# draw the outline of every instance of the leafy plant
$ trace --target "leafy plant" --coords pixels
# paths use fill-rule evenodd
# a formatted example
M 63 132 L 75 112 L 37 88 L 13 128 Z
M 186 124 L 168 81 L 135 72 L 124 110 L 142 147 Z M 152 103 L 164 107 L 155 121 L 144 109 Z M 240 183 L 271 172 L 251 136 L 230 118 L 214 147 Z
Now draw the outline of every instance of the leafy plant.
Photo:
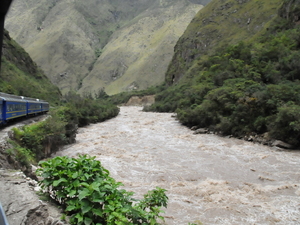
M 133 193 L 119 188 L 123 184 L 115 181 L 109 174 L 109 171 L 102 167 L 101 163 L 93 157 L 86 155 L 82 155 L 78 158 L 58 157 L 38 163 L 42 167 L 36 172 L 44 178 L 40 182 L 41 186 L 52 198 L 64 206 L 65 212 L 72 216 L 70 220 L 72 224 L 84 225 L 115 224 L 149 224 L 153 225 L 158 224 L 158 219 L 163 220 L 163 216 L 158 215 L 162 212 L 161 207 L 167 207 L 167 202 L 168 198 L 165 193 L 166 190 L 160 188 L 150 191 L 144 195 L 144 199 L 138 200 L 132 198 Z
M 12 140 L 7 141 L 11 144 L 12 148 L 7 149 L 6 151 L 9 155 L 14 156 L 21 165 L 27 167 L 25 168 L 29 168 L 31 163 L 33 163 L 35 160 L 35 156 L 33 152 L 28 149 L 22 147 L 16 142 Z

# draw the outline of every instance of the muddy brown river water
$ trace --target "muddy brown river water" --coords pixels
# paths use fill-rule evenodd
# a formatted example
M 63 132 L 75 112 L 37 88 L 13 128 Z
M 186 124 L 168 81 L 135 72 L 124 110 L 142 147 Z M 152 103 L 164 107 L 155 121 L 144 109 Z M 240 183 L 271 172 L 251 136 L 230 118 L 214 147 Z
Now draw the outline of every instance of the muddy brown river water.
M 89 154 L 97 157 L 116 180 L 124 183 L 126 189 L 135 192 L 138 198 L 157 186 L 167 189 L 169 203 L 164 215 L 168 225 L 179 225 L 191 222 L 207 224 L 220 224 L 224 225 L 269 224 L 295 225 L 300 223 L 300 151 L 286 151 L 236 139 L 223 138 L 215 135 L 207 134 L 194 135 L 192 131 L 178 123 L 170 113 L 159 113 L 143 112 L 141 107 L 121 107 L 120 114 L 115 118 L 105 122 L 88 126 L 79 130 L 76 143 L 68 146 L 57 154 L 75 157 L 79 154 Z

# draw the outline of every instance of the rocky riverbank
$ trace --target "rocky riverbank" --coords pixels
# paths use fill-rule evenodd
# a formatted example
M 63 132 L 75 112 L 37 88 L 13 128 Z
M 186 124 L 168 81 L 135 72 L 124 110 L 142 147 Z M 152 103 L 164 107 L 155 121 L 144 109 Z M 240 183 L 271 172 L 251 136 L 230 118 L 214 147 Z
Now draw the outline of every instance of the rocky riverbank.
M 11 147 L 8 141 L 12 127 L 18 127 L 44 119 L 46 116 L 40 116 L 26 120 L 21 121 L 14 125 L 11 125 L 0 130 L 0 202 L 8 221 L 9 225 L 57 225 L 68 224 L 63 221 L 61 221 L 62 213 L 56 206 L 49 202 L 40 200 L 38 193 L 40 193 L 40 189 L 38 186 L 37 181 L 31 178 L 35 176 L 30 167 L 30 169 L 22 167 L 20 163 L 11 155 L 6 152 Z M 29 176 L 31 177 L 26 176 L 23 171 Z
M 37 194 L 40 189 L 38 186 L 36 181 L 30 178 L 25 176 L 23 172 L 19 171 L 2 169 L 0 171 L 0 194 L 1 192 L 0 200 L 5 214 L 10 225 L 58 225 L 67 224 L 61 221 L 62 212 L 49 202 L 44 201 L 40 200 Z
M 284 149 L 294 149 L 295 147 L 291 145 L 280 140 L 271 139 L 268 133 L 261 134 L 251 133 L 253 134 L 244 135 L 246 136 L 235 137 L 231 135 L 227 136 L 229 138 L 233 138 L 242 139 L 242 140 L 260 144 L 265 145 L 272 147 L 276 147 Z M 199 128 L 195 126 L 190 128 L 195 132 L 192 133 L 197 134 L 213 134 L 218 135 L 222 137 L 224 137 L 223 133 L 212 131 L 206 128 Z

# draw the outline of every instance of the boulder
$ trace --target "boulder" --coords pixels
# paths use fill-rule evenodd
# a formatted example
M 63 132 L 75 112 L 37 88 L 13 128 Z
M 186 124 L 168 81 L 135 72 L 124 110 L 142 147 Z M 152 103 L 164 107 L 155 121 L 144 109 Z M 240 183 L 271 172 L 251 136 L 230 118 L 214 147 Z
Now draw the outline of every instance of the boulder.
M 204 128 L 198 128 L 200 129 L 195 130 L 193 134 L 207 134 L 208 132 L 208 130 Z
M 273 146 L 286 149 L 292 149 L 293 147 L 293 146 L 289 144 L 279 140 L 275 140 L 272 144 L 272 146 Z
M 149 95 L 147 96 L 132 96 L 125 105 L 128 106 L 147 106 L 152 105 L 155 101 L 155 96 L 153 95 Z

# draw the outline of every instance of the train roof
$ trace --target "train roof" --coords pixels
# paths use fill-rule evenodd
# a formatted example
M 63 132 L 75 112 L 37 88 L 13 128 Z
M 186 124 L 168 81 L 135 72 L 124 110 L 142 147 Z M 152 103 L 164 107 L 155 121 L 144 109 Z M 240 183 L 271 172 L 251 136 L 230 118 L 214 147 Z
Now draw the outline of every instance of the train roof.
M 27 102 L 20 96 L 18 96 L 5 93 L 0 92 L 0 98 L 3 100 L 10 101 L 25 102 Z
M 5 93 L 0 92 L 0 99 L 8 101 L 24 102 L 37 103 L 48 103 L 44 100 L 38 99 L 28 97 L 13 95 Z

